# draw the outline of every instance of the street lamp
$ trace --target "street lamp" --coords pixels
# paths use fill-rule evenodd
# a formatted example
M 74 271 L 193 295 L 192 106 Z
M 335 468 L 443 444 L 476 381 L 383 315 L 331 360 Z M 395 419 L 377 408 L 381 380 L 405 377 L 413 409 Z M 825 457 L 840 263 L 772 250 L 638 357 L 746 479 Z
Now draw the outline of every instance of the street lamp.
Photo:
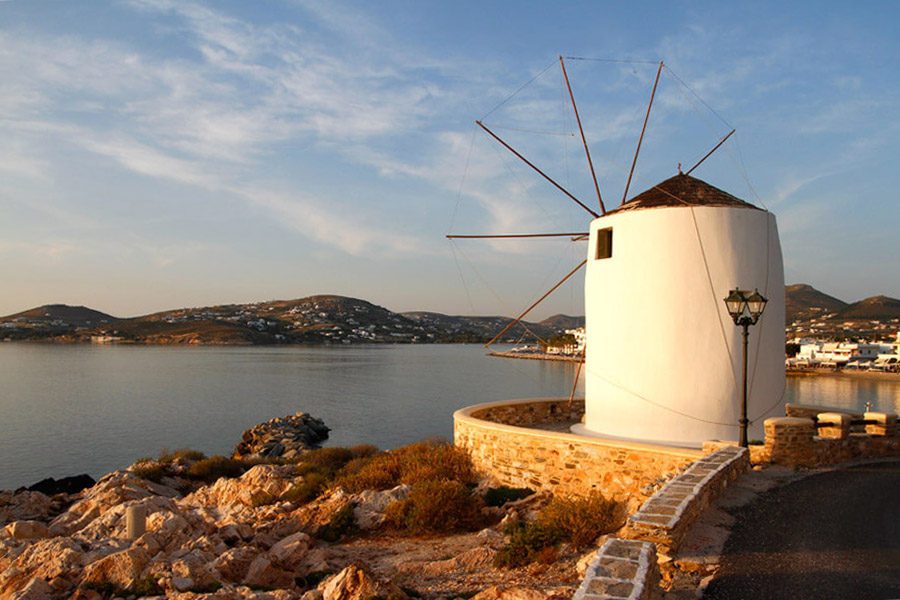
M 743 357 L 742 398 L 739 446 L 748 447 L 747 432 L 749 421 L 747 417 L 747 369 L 748 331 L 749 326 L 755 325 L 764 311 L 767 300 L 756 290 L 752 293 L 734 288 L 724 300 L 728 311 L 736 325 L 743 328 Z

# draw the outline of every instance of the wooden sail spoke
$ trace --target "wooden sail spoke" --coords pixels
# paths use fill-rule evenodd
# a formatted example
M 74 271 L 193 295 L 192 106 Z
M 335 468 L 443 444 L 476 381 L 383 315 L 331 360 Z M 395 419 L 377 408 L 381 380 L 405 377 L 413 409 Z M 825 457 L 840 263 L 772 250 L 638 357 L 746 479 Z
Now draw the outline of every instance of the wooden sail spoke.
M 484 346 L 488 347 L 492 344 L 516 324 L 520 321 L 532 310 L 545 299 L 554 291 L 579 270 L 586 265 L 587 259 L 581 262 L 581 263 L 528 308 Z
M 549 182 L 588 212 L 595 218 L 601 216 L 588 207 L 555 181 L 508 144 L 488 128 L 480 121 L 476 121 L 476 124 L 502 145 Z
M 448 234 L 444 237 L 448 239 L 500 239 L 523 238 L 536 238 L 559 237 L 571 237 L 580 241 L 586 238 L 590 234 L 578 232 L 580 233 L 549 233 L 527 234 L 495 234 L 473 235 L 466 235 Z

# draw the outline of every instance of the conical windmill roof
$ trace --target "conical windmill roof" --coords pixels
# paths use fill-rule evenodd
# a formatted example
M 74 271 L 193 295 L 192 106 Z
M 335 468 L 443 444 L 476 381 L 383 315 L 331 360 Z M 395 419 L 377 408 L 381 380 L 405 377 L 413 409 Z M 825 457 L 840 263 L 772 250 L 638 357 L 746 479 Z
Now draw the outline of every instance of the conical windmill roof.
M 681 206 L 730 206 L 760 210 L 757 207 L 703 181 L 685 174 L 678 174 L 639 194 L 615 209 L 605 214 L 619 213 L 624 211 Z

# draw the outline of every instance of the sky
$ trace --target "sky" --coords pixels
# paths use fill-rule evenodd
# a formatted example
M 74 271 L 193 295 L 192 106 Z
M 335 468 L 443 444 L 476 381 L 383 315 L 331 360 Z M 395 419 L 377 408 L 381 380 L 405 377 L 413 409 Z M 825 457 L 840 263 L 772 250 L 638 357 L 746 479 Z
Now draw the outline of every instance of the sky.
M 607 210 L 620 204 L 660 60 L 664 63 L 628 198 L 696 163 L 734 128 L 737 132 L 691 175 L 771 211 L 778 219 L 787 283 L 806 283 L 850 303 L 877 294 L 900 297 L 897 234 L 900 210 L 895 184 L 900 146 L 900 4 L 893 2 L 595 2 L 259 0 L 252 2 L 173 0 L 0 0 L 0 316 L 51 303 L 84 305 L 122 318 L 177 308 L 337 294 L 365 299 L 395 311 L 427 310 L 450 314 L 517 315 L 579 264 L 587 251 L 583 241 L 553 240 L 446 240 L 446 234 L 586 232 L 592 216 L 479 129 L 478 119 L 596 213 L 599 206 L 558 59 L 563 59 Z M 579 272 L 528 316 L 528 320 L 583 312 L 583 276 Z

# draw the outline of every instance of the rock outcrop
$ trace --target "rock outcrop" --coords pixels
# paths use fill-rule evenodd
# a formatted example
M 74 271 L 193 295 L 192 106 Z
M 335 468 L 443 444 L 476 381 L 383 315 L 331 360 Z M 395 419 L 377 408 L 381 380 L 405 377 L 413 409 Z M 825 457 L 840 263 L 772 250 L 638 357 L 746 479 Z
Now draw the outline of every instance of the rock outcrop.
M 481 600 L 544 600 L 549 597 L 538 589 L 516 587 L 535 575 L 508 575 L 490 566 L 505 537 L 497 528 L 437 540 L 402 538 L 384 530 L 385 513 L 393 503 L 406 499 L 412 487 L 404 484 L 388 490 L 349 493 L 339 487 L 329 488 L 312 501 L 292 500 L 317 472 L 292 464 L 257 464 L 238 477 L 222 477 L 208 485 L 187 476 L 195 460 L 181 457 L 174 477 L 161 477 L 165 485 L 141 478 L 145 462 L 105 476 L 91 486 L 74 494 L 58 493 L 51 498 L 37 491 L 0 492 L 0 600 L 105 600 L 112 597 L 162 596 L 186 600 L 367 600 L 373 597 L 407 600 L 410 588 L 430 599 L 482 592 Z M 246 449 L 254 455 L 275 428 L 276 419 L 245 433 Z M 545 500 L 533 499 L 512 504 L 500 511 L 523 519 Z M 320 440 L 327 428 L 302 413 L 290 418 L 304 424 L 318 423 Z M 138 513 L 146 515 L 143 528 L 128 525 Z M 571 596 L 573 585 L 552 596 L 553 600 Z M 299 433 L 304 449 L 314 442 Z
M 259 424 L 244 432 L 241 443 L 235 446 L 233 458 L 242 459 L 274 458 L 278 457 L 288 459 L 292 458 L 306 450 L 318 447 L 327 437 L 330 430 L 322 420 L 311 416 L 303 412 L 299 412 L 294 415 L 277 418 Z

